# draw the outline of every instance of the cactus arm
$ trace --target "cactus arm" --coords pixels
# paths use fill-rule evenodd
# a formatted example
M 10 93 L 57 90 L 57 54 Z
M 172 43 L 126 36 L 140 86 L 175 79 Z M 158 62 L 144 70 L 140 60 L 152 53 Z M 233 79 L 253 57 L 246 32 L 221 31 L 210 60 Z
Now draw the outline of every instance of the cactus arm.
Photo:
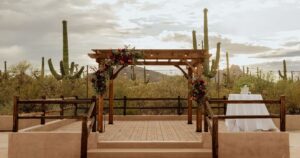
M 211 70 L 213 70 L 215 66 L 215 64 L 216 64 L 214 59 L 212 59 L 211 68 Z
M 60 68 L 61 74 L 63 78 L 66 76 L 67 76 L 65 71 L 65 67 L 64 66 L 63 61 L 60 61 Z
M 70 79 L 76 79 L 80 78 L 81 74 L 83 73 L 84 67 L 83 65 L 80 70 L 72 76 L 69 76 Z
M 60 76 L 55 70 L 52 63 L 51 59 L 49 59 L 48 62 L 49 68 L 51 73 L 57 80 L 61 80 L 63 78 L 61 74 Z
M 72 61 L 70 68 L 70 75 L 73 75 L 75 67 L 75 63 L 73 62 Z
M 207 72 L 206 76 L 209 78 L 211 78 L 215 77 L 216 74 L 219 67 L 220 55 L 220 50 L 221 44 L 219 41 L 217 44 L 216 57 L 216 59 L 214 60 L 212 60 L 211 70 Z

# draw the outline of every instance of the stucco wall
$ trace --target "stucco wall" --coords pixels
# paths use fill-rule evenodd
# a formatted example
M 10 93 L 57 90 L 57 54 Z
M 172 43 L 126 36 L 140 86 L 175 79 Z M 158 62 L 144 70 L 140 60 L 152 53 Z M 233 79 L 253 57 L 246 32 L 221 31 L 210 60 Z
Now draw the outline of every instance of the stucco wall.
M 0 130 L 12 130 L 13 124 L 13 117 L 8 115 L 9 116 L 0 116 Z M 41 124 L 40 123 L 40 119 L 19 119 L 19 129 L 22 129 L 37 125 Z M 53 121 L 53 119 L 46 119 L 46 123 L 47 122 Z
M 63 132 L 58 133 L 50 132 L 52 133 L 46 132 L 21 132 L 17 133 L 10 133 L 9 137 L 9 141 L 8 158 L 80 158 L 80 149 L 81 133 L 61 133 Z M 89 143 L 88 148 L 96 148 L 97 144 L 97 133 L 91 133 L 89 137 Z
M 287 131 L 300 130 L 300 115 L 287 115 L 286 118 L 286 129 Z M 280 124 L 280 120 L 278 119 L 273 119 L 276 126 L 279 128 Z
M 219 158 L 276 158 L 289 158 L 289 134 L 281 132 L 241 132 L 239 133 L 219 133 Z M 211 148 L 211 137 L 209 133 L 205 133 L 203 136 L 204 148 Z

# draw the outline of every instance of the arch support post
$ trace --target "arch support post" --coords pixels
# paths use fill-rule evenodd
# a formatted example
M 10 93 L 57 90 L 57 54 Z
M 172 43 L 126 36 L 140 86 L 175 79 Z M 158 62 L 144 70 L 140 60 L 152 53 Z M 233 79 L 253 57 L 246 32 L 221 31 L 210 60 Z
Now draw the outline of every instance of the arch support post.
M 113 110 L 114 104 L 114 97 L 113 84 L 113 80 L 112 77 L 109 81 L 109 124 L 113 124 L 113 120 L 114 108 Z
M 103 114 L 104 104 L 104 100 L 103 95 L 98 95 L 96 102 L 96 104 L 97 108 L 96 108 L 98 111 L 98 130 L 100 133 L 104 132 L 104 123 Z
M 193 73 L 191 68 L 188 68 L 188 77 L 189 75 L 188 80 L 188 95 L 187 99 L 188 109 L 188 124 L 192 124 L 192 105 L 193 107 L 192 102 L 192 98 L 191 100 L 192 94 L 191 92 L 192 88 L 192 75 Z

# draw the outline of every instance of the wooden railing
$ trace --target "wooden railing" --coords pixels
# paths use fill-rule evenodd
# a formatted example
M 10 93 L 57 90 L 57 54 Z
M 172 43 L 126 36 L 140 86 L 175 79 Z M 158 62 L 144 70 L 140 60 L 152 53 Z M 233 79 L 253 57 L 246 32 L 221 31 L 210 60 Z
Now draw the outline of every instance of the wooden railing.
M 184 112 L 182 111 L 188 107 L 182 106 L 182 101 L 186 100 L 186 98 L 183 98 L 179 96 L 175 98 L 129 98 L 126 96 L 122 97 L 124 98 L 114 98 L 114 101 L 121 101 L 123 102 L 123 106 L 119 107 L 114 107 L 114 109 L 124 110 L 122 111 L 123 115 L 127 115 L 127 110 L 139 110 L 143 109 L 147 110 L 160 109 L 175 109 L 177 110 L 177 114 L 180 115 Z M 131 106 L 128 105 L 128 102 L 137 102 L 139 101 L 150 101 L 154 102 L 163 101 L 177 101 L 177 106 L 147 106 L 143 107 Z M 110 99 L 105 99 L 103 100 L 107 101 Z M 108 107 L 105 107 L 105 109 L 108 109 Z M 196 108 L 195 106 L 194 108 Z
M 41 119 L 41 124 L 45 124 L 45 119 L 78 119 L 82 120 L 81 143 L 81 158 L 86 158 L 87 156 L 88 140 L 89 135 L 91 131 L 96 132 L 97 113 L 98 103 L 96 97 L 89 98 L 83 99 L 79 99 L 78 97 L 74 98 L 54 99 L 46 99 L 44 96 L 43 99 L 25 100 L 20 100 L 19 97 L 14 97 L 13 121 L 13 132 L 18 132 L 18 129 L 19 119 Z M 65 110 L 63 107 L 66 105 L 71 105 L 69 104 L 74 105 L 75 109 L 76 112 L 78 108 L 77 106 L 80 104 L 91 104 L 87 113 L 83 115 L 79 116 L 75 111 L 73 116 L 65 116 L 63 112 L 62 113 L 61 111 Z M 20 116 L 19 113 L 19 107 L 28 105 L 28 104 L 32 105 L 41 106 L 41 110 L 42 112 L 40 116 L 32 115 L 26 115 Z M 52 111 L 53 112 L 60 112 L 61 115 L 45 115 L 52 112 L 50 111 L 46 111 L 46 105 L 57 105 L 57 104 L 61 107 L 62 107 L 60 111 L 57 111 L 56 110 Z M 88 124 L 88 120 L 91 119 L 89 126 Z
M 256 119 L 260 118 L 264 119 L 269 118 L 279 118 L 280 120 L 280 131 L 286 131 L 286 115 L 285 100 L 285 96 L 281 96 L 279 100 L 230 100 L 214 99 L 210 99 L 206 98 L 204 105 L 204 131 L 207 132 L 209 131 L 212 137 L 212 157 L 214 158 L 218 158 L 218 149 L 219 145 L 218 132 L 219 131 L 218 126 L 219 128 L 218 121 L 220 119 Z M 280 106 L 280 114 L 260 115 L 215 115 L 212 109 L 210 104 L 254 104 L 252 103 L 271 104 L 279 104 Z

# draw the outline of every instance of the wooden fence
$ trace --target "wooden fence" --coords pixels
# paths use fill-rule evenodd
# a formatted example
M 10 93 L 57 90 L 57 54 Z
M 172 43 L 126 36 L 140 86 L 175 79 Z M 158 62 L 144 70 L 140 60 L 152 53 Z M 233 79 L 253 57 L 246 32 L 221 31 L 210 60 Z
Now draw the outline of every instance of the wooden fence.
M 210 99 L 206 98 L 206 100 L 204 104 L 204 131 L 207 132 L 209 131 L 212 137 L 212 154 L 213 158 L 218 158 L 218 145 L 219 147 L 218 138 L 218 121 L 221 119 L 255 119 L 259 118 L 263 119 L 272 118 L 279 118 L 280 120 L 280 131 L 284 132 L 285 130 L 286 132 L 286 113 L 285 100 L 285 96 L 281 96 L 279 100 L 230 100 L 214 99 Z M 254 104 L 252 103 L 271 104 L 279 104 L 280 106 L 280 114 L 260 115 L 215 115 L 213 111 L 210 104 Z
M 96 128 L 97 114 L 98 105 L 96 97 L 84 99 L 79 99 L 78 97 L 72 98 L 49 99 L 42 97 L 42 99 L 26 100 L 20 100 L 19 97 L 14 97 L 13 121 L 13 132 L 18 132 L 18 129 L 19 119 L 39 119 L 41 120 L 41 124 L 45 124 L 45 119 L 78 119 L 82 120 L 81 143 L 81 158 L 87 158 L 88 137 L 91 131 L 96 132 Z M 26 115 L 20 116 L 19 113 L 19 107 L 28 105 L 28 104 L 32 105 L 41 106 L 41 114 L 40 116 L 34 115 Z M 81 104 L 90 104 L 88 112 L 86 114 L 79 116 L 77 113 L 78 105 Z M 70 116 L 65 116 L 64 113 L 64 106 L 67 105 L 71 105 L 69 104 L 74 105 L 74 115 Z M 61 108 L 61 110 L 57 111 L 46 111 L 46 106 L 49 105 L 56 105 L 59 104 Z M 60 115 L 45 115 L 51 113 L 53 113 L 54 112 L 60 112 Z M 88 119 L 91 119 L 89 126 L 88 124 Z

